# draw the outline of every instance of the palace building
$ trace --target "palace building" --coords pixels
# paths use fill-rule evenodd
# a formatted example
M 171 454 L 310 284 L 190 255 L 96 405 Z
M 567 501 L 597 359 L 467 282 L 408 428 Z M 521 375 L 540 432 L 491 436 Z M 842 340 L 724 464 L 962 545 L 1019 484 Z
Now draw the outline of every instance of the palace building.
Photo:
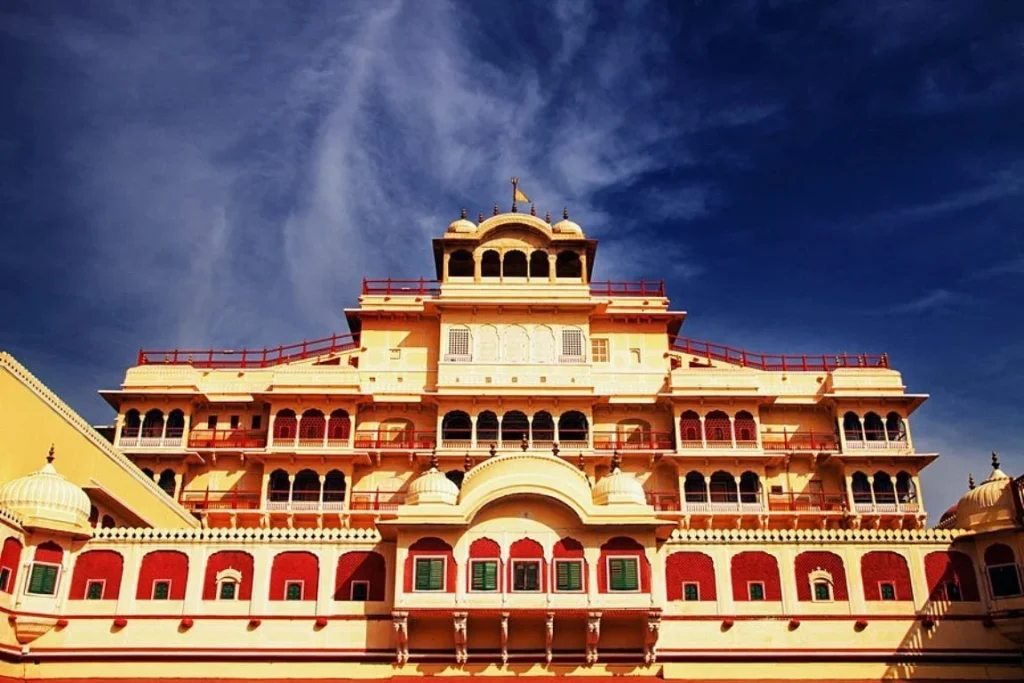
M 100 392 L 117 414 L 114 427 L 94 430 L 9 354 L 0 356 L 0 622 L 0 680 L 342 679 L 426 676 L 624 676 L 686 680 L 1023 680 L 1024 676 L 1024 478 L 1011 479 L 994 460 L 991 473 L 930 527 L 919 474 L 937 456 L 914 448 L 913 415 L 928 396 L 910 391 L 886 354 L 770 355 L 692 339 L 681 332 L 686 313 L 671 309 L 663 281 L 601 282 L 591 280 L 598 244 L 567 216 L 555 222 L 513 210 L 453 222 L 433 244 L 434 279 L 364 281 L 358 307 L 344 310 L 350 332 L 295 344 L 251 350 L 142 350 L 119 388 Z

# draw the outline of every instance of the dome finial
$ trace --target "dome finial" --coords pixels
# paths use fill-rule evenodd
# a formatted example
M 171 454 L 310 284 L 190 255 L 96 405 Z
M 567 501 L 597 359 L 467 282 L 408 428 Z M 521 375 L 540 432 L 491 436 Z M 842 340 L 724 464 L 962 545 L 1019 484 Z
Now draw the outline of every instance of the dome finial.
M 493 215 L 497 216 L 499 213 L 499 207 L 498 203 L 495 203 L 493 209 Z
M 551 223 L 551 215 L 550 211 L 547 211 L 545 217 L 545 222 L 549 224 Z
M 991 459 L 993 471 L 994 470 L 1000 469 L 1000 465 L 997 453 L 993 451 L 991 454 Z
M 577 466 L 581 472 L 585 472 L 585 459 L 581 451 L 578 455 L 578 459 Z
M 46 459 L 48 464 L 52 464 L 55 459 L 55 449 L 54 444 L 51 444 Z
M 563 219 L 567 220 L 569 218 L 568 209 L 566 205 L 563 209 Z
M 478 224 L 483 222 L 484 220 L 484 216 L 482 212 L 479 212 L 478 215 Z
M 973 473 L 969 473 L 969 478 L 968 482 L 969 490 L 973 490 L 974 489 L 976 485 L 974 480 Z
M 531 204 L 531 206 L 530 215 L 535 217 L 537 215 L 536 212 L 536 208 L 535 204 Z
M 617 449 L 617 447 L 613 452 L 611 463 L 611 470 L 613 473 L 617 471 L 621 471 L 621 458 Z
M 436 447 L 432 449 L 430 459 L 430 469 L 432 470 L 439 471 L 439 462 L 437 454 Z
M 462 207 L 461 212 L 461 219 L 466 219 L 467 217 L 467 209 Z
M 558 457 L 560 450 L 558 445 L 556 441 L 552 446 L 552 452 L 555 457 Z
M 521 439 L 521 443 L 520 446 L 522 451 L 525 452 L 529 449 L 529 442 L 526 435 L 524 434 Z
M 488 451 L 490 457 L 494 457 L 496 454 L 496 446 L 493 442 L 491 444 Z
M 464 471 L 468 471 L 472 468 L 473 464 L 470 454 L 466 452 L 464 460 Z

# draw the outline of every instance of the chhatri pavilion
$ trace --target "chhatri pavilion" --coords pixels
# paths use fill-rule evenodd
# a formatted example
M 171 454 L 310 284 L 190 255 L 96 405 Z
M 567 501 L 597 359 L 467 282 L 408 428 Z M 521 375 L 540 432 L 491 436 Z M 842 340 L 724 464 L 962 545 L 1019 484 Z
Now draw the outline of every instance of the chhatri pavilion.
M 92 428 L 9 354 L 0 354 L 0 606 L 0 681 L 97 680 L 383 679 L 428 676 L 623 676 L 698 681 L 1024 680 L 1024 480 L 993 469 L 936 522 L 927 518 L 919 473 L 938 455 L 915 449 L 912 417 L 928 396 L 910 391 L 886 354 L 771 355 L 688 338 L 661 281 L 601 282 L 591 280 L 598 244 L 565 214 L 558 222 L 513 208 L 472 222 L 463 212 L 432 245 L 436 272 L 430 280 L 364 280 L 358 307 L 344 310 L 350 332 L 261 350 L 142 350 L 118 388 L 99 392 L 117 414 L 113 428 Z

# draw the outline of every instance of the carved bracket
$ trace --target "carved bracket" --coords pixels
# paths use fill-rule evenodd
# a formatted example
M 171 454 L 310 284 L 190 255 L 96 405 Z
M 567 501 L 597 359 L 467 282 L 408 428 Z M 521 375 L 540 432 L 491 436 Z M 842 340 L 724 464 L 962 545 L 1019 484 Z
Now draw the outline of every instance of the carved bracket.
M 546 663 L 551 664 L 553 657 L 553 640 L 554 620 L 555 616 L 553 612 L 548 612 L 546 616 L 545 634 L 546 654 Z
M 508 661 L 508 636 L 509 614 L 510 613 L 504 612 L 501 615 L 500 625 L 501 631 L 501 659 L 504 666 Z
M 396 659 L 399 666 L 405 665 L 408 661 L 409 656 L 408 645 L 408 612 L 393 612 L 393 625 L 395 633 L 396 647 Z
M 598 660 L 598 645 L 600 637 L 600 632 L 601 612 L 590 612 L 588 615 L 588 620 L 586 636 L 586 661 L 588 665 L 594 665 Z
M 465 664 L 468 660 L 467 640 L 468 614 L 464 612 L 457 612 L 453 614 L 455 649 L 456 664 Z
M 661 618 L 661 613 L 658 611 L 649 611 L 647 617 L 644 644 L 644 660 L 646 664 L 651 665 L 655 663 L 657 658 L 657 645 L 660 634 Z

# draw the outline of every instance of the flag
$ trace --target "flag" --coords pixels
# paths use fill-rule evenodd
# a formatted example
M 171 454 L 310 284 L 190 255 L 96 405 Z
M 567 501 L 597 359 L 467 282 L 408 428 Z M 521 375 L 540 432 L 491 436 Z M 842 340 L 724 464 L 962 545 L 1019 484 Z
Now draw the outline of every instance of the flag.
M 517 202 L 521 202 L 528 203 L 532 200 L 522 191 L 516 186 L 514 189 L 514 200 Z

